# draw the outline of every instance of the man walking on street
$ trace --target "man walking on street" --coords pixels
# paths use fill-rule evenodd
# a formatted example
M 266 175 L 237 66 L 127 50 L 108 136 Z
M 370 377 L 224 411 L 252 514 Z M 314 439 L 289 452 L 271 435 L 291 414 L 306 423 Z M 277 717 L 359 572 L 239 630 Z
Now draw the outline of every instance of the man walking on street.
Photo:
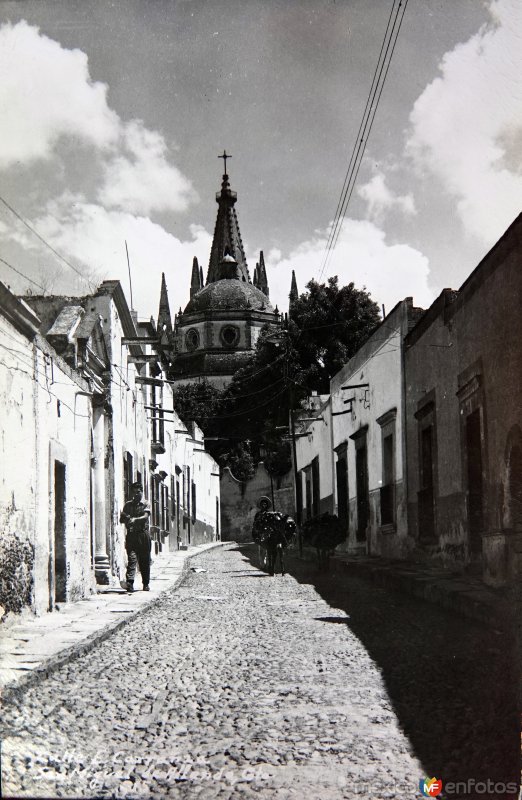
M 126 574 L 126 580 L 119 583 L 129 594 L 135 590 L 133 586 L 137 562 L 143 579 L 143 591 L 149 591 L 151 542 L 149 532 L 150 509 L 147 503 L 142 501 L 143 489 L 141 482 L 134 482 L 131 487 L 131 499 L 126 502 L 120 516 L 120 522 L 125 524 L 127 532 L 125 544 L 128 558 L 128 564 Z

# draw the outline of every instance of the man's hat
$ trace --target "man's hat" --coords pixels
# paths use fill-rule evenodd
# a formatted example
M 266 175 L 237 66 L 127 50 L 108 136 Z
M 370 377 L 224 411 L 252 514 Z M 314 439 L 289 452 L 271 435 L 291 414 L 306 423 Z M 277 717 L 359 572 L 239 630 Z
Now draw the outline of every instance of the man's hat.
M 266 496 L 261 496 L 259 499 L 257 504 L 260 509 L 262 504 L 266 504 L 270 507 L 272 504 L 270 498 Z
M 139 481 L 137 481 L 131 484 L 131 489 L 140 489 L 142 492 L 143 490 L 143 486 L 141 482 Z

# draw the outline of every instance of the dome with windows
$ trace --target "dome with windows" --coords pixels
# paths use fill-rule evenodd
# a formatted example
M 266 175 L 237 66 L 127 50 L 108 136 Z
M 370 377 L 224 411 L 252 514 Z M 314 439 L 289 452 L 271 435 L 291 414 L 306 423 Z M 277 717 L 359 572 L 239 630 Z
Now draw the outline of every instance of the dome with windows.
M 195 313 L 210 310 L 247 310 L 264 311 L 273 314 L 274 310 L 266 294 L 252 284 L 238 279 L 221 279 L 204 287 L 191 298 L 185 309 L 184 314 Z

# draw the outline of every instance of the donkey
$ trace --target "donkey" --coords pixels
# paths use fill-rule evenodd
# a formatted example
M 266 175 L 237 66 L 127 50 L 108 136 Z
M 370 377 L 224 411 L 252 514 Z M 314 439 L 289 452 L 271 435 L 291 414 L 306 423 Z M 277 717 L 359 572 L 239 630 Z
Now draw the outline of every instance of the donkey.
M 311 519 L 306 522 L 303 527 L 303 537 L 307 545 L 315 548 L 317 555 L 317 565 L 320 570 L 329 571 L 330 559 L 336 548 L 346 538 L 346 534 L 340 521 L 337 516 L 325 512 L 322 516 Z
M 268 573 L 273 576 L 275 574 L 278 556 L 280 561 L 282 577 L 285 575 L 284 552 L 290 543 L 296 531 L 296 525 L 294 519 L 288 515 L 277 512 L 269 512 L 271 519 L 270 529 L 265 539 L 261 541 L 261 546 L 266 550 L 267 558 L 267 565 Z

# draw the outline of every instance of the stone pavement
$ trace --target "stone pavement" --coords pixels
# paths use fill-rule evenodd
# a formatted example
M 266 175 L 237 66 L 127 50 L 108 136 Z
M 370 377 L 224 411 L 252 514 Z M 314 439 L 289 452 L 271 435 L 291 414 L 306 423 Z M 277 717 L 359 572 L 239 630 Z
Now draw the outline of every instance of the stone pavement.
M 131 595 L 116 587 L 99 587 L 98 593 L 86 599 L 73 603 L 60 604 L 60 610 L 37 617 L 28 614 L 20 619 L 7 620 L 0 628 L 0 690 L 4 696 L 12 689 L 33 684 L 50 672 L 71 659 L 86 652 L 132 619 L 144 609 L 158 602 L 163 592 L 176 586 L 189 568 L 188 562 L 193 556 L 222 545 L 220 541 L 192 547 L 187 550 L 169 552 L 154 556 L 154 561 L 151 572 L 150 592 L 136 591 Z
M 258 569 L 257 547 L 227 545 L 200 554 L 184 582 L 81 657 L 69 661 L 33 686 L 6 696 L 0 724 L 4 797 L 76 797 L 133 800 L 241 800 L 252 797 L 261 800 L 408 800 L 420 797 L 419 778 L 436 776 L 442 780 L 509 781 L 513 785 L 499 797 L 516 797 L 519 741 L 508 638 L 419 600 L 415 601 L 355 576 L 318 571 L 315 565 L 289 555 L 289 575 L 270 577 Z M 459 800 L 480 800 L 493 794 L 458 792 Z
M 400 725 L 377 665 L 350 629 L 348 616 L 321 599 L 311 585 L 301 584 L 289 576 L 272 578 L 256 569 L 233 544 L 198 556 L 203 572 L 194 572 L 173 592 L 164 592 L 161 601 L 82 657 L 71 661 L 23 693 L 14 693 L 5 705 L 1 724 L 3 793 L 12 797 L 164 798 L 237 800 L 248 797 L 284 800 L 341 800 L 356 795 L 380 800 L 411 795 L 424 771 Z

